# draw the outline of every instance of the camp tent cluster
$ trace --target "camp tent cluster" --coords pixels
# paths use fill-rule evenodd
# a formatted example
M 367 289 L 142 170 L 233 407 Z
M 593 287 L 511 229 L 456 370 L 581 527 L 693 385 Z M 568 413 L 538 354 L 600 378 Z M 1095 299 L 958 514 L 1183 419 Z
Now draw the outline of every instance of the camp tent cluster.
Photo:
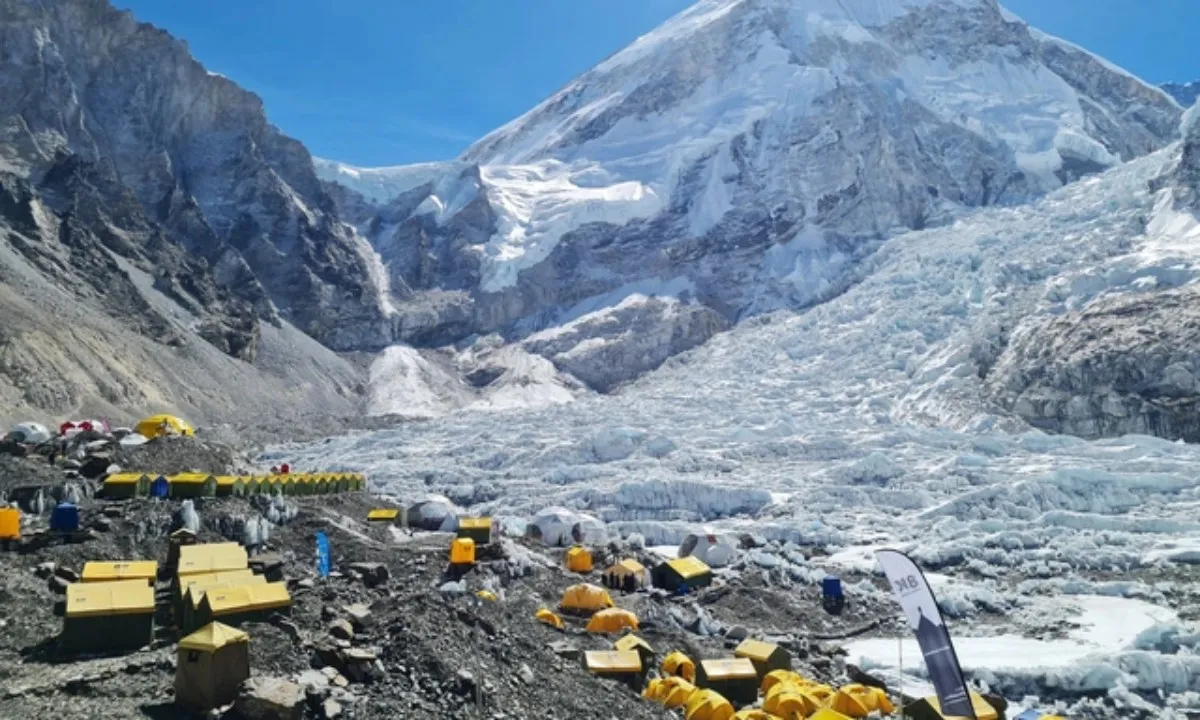
M 111 474 L 105 478 L 103 487 L 104 495 L 109 498 L 156 497 L 187 498 L 233 496 L 245 496 L 258 494 L 279 495 L 316 495 L 365 490 L 366 480 L 362 473 L 302 473 L 251 475 L 214 475 L 203 473 L 182 473 L 171 475 L 156 475 L 131 472 Z
M 804 718 L 808 720 L 846 720 L 894 714 L 897 709 L 885 691 L 855 683 L 835 687 L 806 678 L 791 669 L 791 657 L 786 649 L 776 644 L 749 638 L 736 647 L 732 657 L 695 660 L 676 650 L 665 655 L 659 667 L 659 677 L 644 682 L 649 668 L 653 666 L 654 650 L 645 640 L 631 633 L 617 640 L 612 651 L 585 653 L 584 668 L 597 676 L 613 678 L 640 687 L 643 698 L 669 709 L 683 711 L 685 720 L 776 720 L 780 718 Z M 938 709 L 936 698 L 926 698 L 904 707 L 905 716 L 944 720 Z M 575 586 L 563 603 L 580 604 L 586 597 L 589 608 L 603 605 L 603 597 L 597 591 Z M 978 720 L 996 720 L 997 712 L 974 692 L 972 698 Z M 1054 717 L 1037 715 L 1038 720 Z

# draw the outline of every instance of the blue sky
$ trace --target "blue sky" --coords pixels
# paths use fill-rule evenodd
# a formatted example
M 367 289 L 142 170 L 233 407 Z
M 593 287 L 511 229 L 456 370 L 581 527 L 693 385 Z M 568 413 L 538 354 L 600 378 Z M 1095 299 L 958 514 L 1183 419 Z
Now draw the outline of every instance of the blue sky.
M 113 0 L 119 6 L 185 40 L 201 62 L 263 96 L 270 119 L 319 155 L 361 165 L 386 165 L 452 158 L 476 138 L 527 110 L 580 73 L 690 4 L 691 0 L 281 0 Z M 1200 0 L 1007 0 L 1004 5 L 1037 27 L 1077 43 L 1153 82 L 1200 79 L 1200 54 L 1194 51 L 1194 30 L 1200 26 Z

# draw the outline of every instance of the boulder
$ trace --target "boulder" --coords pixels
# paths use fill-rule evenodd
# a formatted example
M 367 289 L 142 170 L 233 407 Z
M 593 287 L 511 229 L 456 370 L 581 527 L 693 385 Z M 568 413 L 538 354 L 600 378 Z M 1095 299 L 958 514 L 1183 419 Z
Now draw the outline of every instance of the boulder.
M 350 564 L 350 569 L 361 576 L 364 584 L 368 587 L 373 587 L 385 583 L 389 578 L 390 574 L 385 564 L 374 562 L 359 562 Z
M 247 720 L 302 720 L 305 708 L 306 696 L 304 688 L 297 684 L 281 678 L 269 677 L 254 677 L 245 682 L 234 706 L 237 713 Z

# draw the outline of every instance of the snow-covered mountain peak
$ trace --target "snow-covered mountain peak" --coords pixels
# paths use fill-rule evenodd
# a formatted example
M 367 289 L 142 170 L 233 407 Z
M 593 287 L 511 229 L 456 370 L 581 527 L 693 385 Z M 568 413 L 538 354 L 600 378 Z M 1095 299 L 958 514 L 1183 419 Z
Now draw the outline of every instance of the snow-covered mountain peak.
M 625 298 L 621 288 L 658 278 L 691 288 L 683 306 L 707 308 L 728 323 L 772 308 L 801 306 L 828 299 L 855 281 L 857 263 L 898 232 L 940 224 L 972 207 L 1024 203 L 1066 183 L 1150 152 L 1176 139 L 1181 108 L 1164 93 L 1077 47 L 1032 30 L 992 0 L 703 0 L 574 80 L 541 104 L 473 144 L 440 180 L 415 185 L 426 169 L 321 173 L 325 179 L 355 187 L 388 206 L 360 227 L 379 250 L 392 275 L 391 287 L 414 291 L 406 303 L 420 319 L 401 324 L 425 332 L 430 322 L 459 334 L 501 332 L 516 337 L 554 325 L 567 309 L 601 298 Z M 426 294 L 454 289 L 454 303 L 440 295 L 431 321 Z

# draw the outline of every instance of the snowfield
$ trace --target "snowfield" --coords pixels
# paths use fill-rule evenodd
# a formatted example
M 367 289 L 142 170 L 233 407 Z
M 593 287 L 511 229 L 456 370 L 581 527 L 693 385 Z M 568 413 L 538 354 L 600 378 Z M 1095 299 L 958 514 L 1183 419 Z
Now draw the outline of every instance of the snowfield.
M 905 549 L 929 569 L 970 570 L 1001 578 L 988 586 L 941 588 L 967 663 L 979 677 L 1012 692 L 1163 687 L 1171 693 L 1200 688 L 1200 661 L 1162 652 L 1140 633 L 1175 619 L 1151 586 L 1119 582 L 1120 573 L 1197 560 L 1200 548 L 1200 447 L 1139 436 L 1092 442 L 1037 432 L 988 405 L 971 349 L 1003 322 L 1029 323 L 1109 294 L 1143 292 L 1148 285 L 1189 283 L 1200 276 L 1195 250 L 1168 237 L 1182 223 L 1148 187 L 1179 155 L 1176 147 L 1067 187 L 1028 207 L 982 211 L 942 227 L 892 239 L 862 267 L 860 281 L 840 297 L 802 313 L 783 312 L 749 320 L 615 394 L 495 415 L 465 412 L 313 445 L 275 448 L 263 460 L 288 457 L 299 467 L 318 464 L 368 472 L 375 489 L 410 501 L 431 491 L 445 494 L 467 509 L 521 523 L 552 504 L 601 519 L 612 533 L 639 533 L 647 546 L 672 545 L 700 526 L 752 532 L 769 541 L 828 546 L 834 556 L 809 564 L 797 552 L 754 553 L 760 567 L 785 567 L 797 582 L 815 582 L 828 571 L 875 568 L 868 551 L 885 545 Z M 981 608 L 1018 617 L 1031 591 L 1045 608 L 1072 602 L 1085 619 L 1067 638 L 1047 640 L 969 629 Z M 878 666 L 894 662 L 895 641 L 863 641 L 851 649 Z M 408 367 L 409 357 L 387 355 L 381 363 Z M 414 407 L 435 403 L 421 391 L 413 393 Z M 1005 586 L 1002 578 L 1030 578 L 1026 587 Z M 918 666 L 915 646 L 905 652 Z M 1119 581 L 1091 579 L 1108 573 Z

